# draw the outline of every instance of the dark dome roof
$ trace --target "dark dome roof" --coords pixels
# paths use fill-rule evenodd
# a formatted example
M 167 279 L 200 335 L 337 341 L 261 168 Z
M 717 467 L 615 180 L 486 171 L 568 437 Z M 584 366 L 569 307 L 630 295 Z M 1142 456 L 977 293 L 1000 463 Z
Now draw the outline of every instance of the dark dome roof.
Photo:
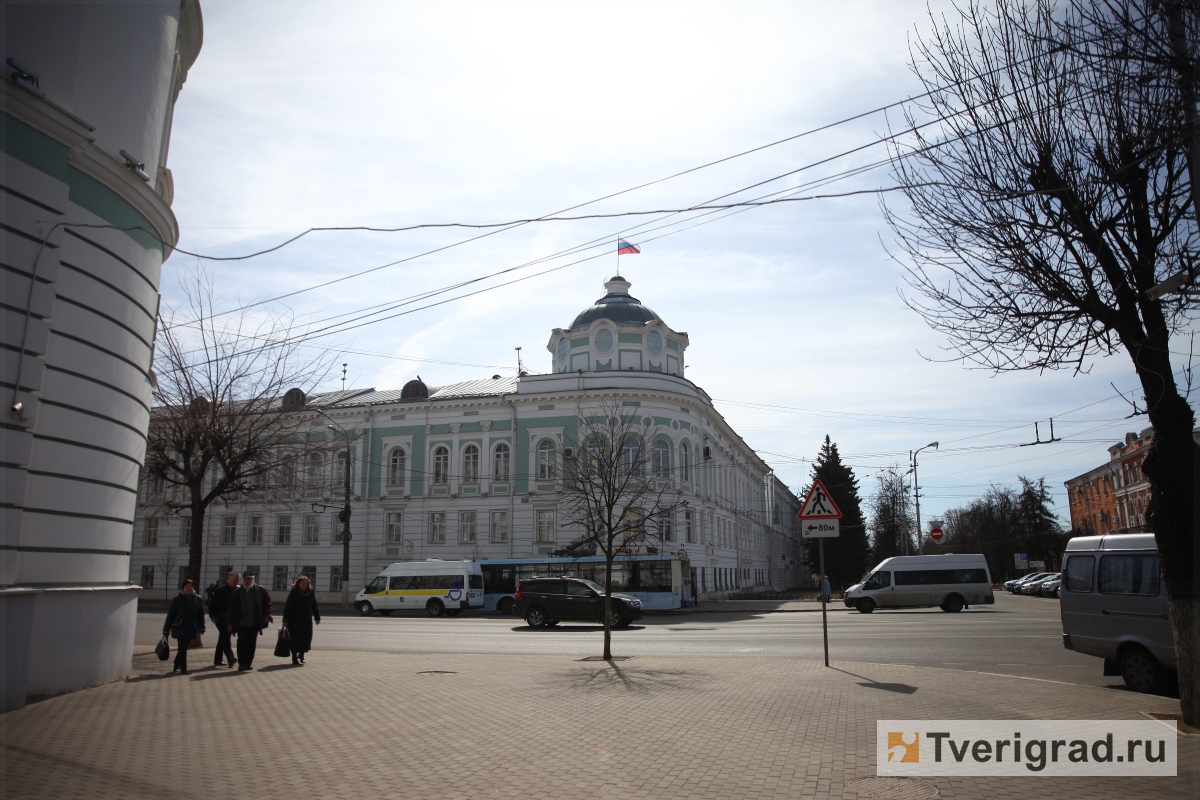
M 570 330 L 586 327 L 597 320 L 606 319 L 620 325 L 641 325 L 653 321 L 662 322 L 661 318 L 652 310 L 641 304 L 639 300 L 627 294 L 631 284 L 620 276 L 616 276 L 605 283 L 607 294 L 577 316 L 571 325 Z
M 401 394 L 401 400 L 413 400 L 428 399 L 429 395 L 429 390 L 427 386 L 418 376 L 416 380 L 411 380 L 403 386 Z

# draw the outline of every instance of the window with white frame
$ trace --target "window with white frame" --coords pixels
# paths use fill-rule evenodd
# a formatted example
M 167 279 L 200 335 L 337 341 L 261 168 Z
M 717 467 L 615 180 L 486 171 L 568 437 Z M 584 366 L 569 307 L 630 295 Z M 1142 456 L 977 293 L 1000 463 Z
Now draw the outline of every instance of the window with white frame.
M 221 540 L 221 544 L 225 546 L 235 545 L 236 541 L 237 521 L 237 516 L 225 516 L 223 522 Z
M 402 512 L 397 511 L 386 513 L 386 528 L 385 533 L 387 544 L 399 544 L 403 542 L 402 527 Z
M 144 588 L 154 588 L 155 571 L 155 567 L 151 565 L 143 565 L 141 568 L 141 576 L 140 585 Z
M 317 487 L 321 485 L 324 473 L 322 455 L 318 453 L 311 453 L 308 458 L 305 477 L 307 485 L 311 487 Z
M 684 512 L 685 534 L 687 544 L 688 543 L 696 543 L 693 521 L 693 512 L 689 510 Z
M 672 516 L 669 511 L 660 511 L 657 520 L 658 533 L 661 541 L 666 542 L 675 542 L 675 534 Z
M 556 532 L 555 511 L 552 509 L 539 509 L 536 514 L 537 526 L 536 534 L 538 543 L 554 543 L 556 540 Z
M 479 472 L 480 456 L 479 449 L 475 444 L 470 444 L 463 450 L 463 480 L 467 483 L 475 483 L 479 481 Z
M 446 535 L 446 512 L 430 512 L 429 523 L 429 536 L 428 541 L 432 544 L 438 544 L 445 543 Z
M 332 592 L 337 592 L 342 590 L 343 574 L 342 566 L 330 566 L 330 577 L 329 590 Z
M 671 476 L 670 457 L 670 444 L 666 440 L 660 439 L 654 443 L 652 458 L 652 471 L 655 477 L 668 480 Z
M 249 523 L 248 540 L 248 544 L 255 545 L 259 545 L 263 544 L 264 534 L 264 516 L 256 515 L 250 517 Z
M 308 577 L 310 584 L 310 589 L 315 590 L 316 584 L 316 577 L 317 567 L 314 565 L 303 565 L 300 572 L 297 576 L 297 580 L 302 575 Z
M 345 525 L 342 520 L 342 512 L 338 511 L 331 515 L 331 528 L 332 532 L 331 539 L 332 543 L 342 545 Z
M 190 517 L 181 517 L 179 545 L 185 547 L 189 547 L 191 538 L 191 521 Z
M 154 472 L 150 478 L 150 485 L 151 491 L 155 494 L 162 494 L 165 489 L 165 476 L 160 472 Z
M 280 515 L 277 519 L 277 524 L 276 545 L 290 545 L 292 538 L 292 519 L 291 515 Z
M 538 474 L 538 480 L 543 481 L 551 481 L 555 480 L 555 446 L 553 441 L 549 439 L 544 439 L 539 443 L 537 452 Z
M 509 534 L 509 522 L 508 511 L 504 510 L 495 510 L 491 512 L 490 521 L 490 541 L 493 543 L 507 543 Z
M 499 482 L 506 482 L 510 480 L 510 449 L 508 444 L 504 443 L 500 443 L 496 445 L 494 452 L 494 459 L 493 480 Z
M 274 567 L 273 589 L 276 591 L 285 591 L 290 588 L 288 580 L 288 566 L 284 565 L 278 565 Z
M 433 482 L 436 484 L 445 484 L 449 482 L 450 455 L 448 449 L 443 446 L 438 446 L 434 451 L 434 467 Z
M 473 511 L 463 511 L 459 513 L 459 544 L 474 544 L 476 541 L 477 527 L 477 512 Z
M 143 546 L 150 547 L 156 547 L 158 543 L 160 520 L 155 518 L 145 520 L 143 536 Z
M 389 457 L 388 476 L 388 484 L 391 486 L 403 486 L 405 479 L 406 463 L 407 459 L 405 450 L 399 446 L 392 449 Z
M 689 483 L 691 479 L 690 472 L 690 449 L 688 443 L 685 441 L 680 444 L 680 475 L 682 480 Z
M 622 446 L 622 466 L 624 474 L 629 475 L 640 475 L 642 471 L 641 454 L 641 444 L 637 437 L 630 437 L 625 439 Z
M 344 449 L 336 454 L 333 459 L 334 468 L 332 489 L 335 491 L 340 491 L 344 492 L 346 477 L 346 450 Z M 351 481 L 354 475 L 351 471 Z
M 316 514 L 309 514 L 304 517 L 305 528 L 304 529 L 304 544 L 309 545 L 318 545 L 320 542 L 320 515 Z

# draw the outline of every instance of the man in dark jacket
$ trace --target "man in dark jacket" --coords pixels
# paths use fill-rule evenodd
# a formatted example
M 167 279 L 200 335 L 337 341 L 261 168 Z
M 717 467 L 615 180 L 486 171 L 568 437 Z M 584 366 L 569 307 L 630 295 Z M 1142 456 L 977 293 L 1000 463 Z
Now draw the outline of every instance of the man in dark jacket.
M 242 583 L 231 595 L 227 612 L 227 622 L 226 629 L 231 632 L 236 632 L 238 637 L 237 650 L 238 670 L 243 671 L 251 669 L 259 634 L 274 620 L 271 614 L 271 599 L 267 591 L 255 583 L 255 576 L 249 572 L 242 576 Z
M 229 574 L 225 583 L 214 589 L 209 602 L 209 616 L 218 631 L 218 639 L 216 647 L 214 665 L 222 666 L 225 659 L 231 669 L 237 662 L 231 647 L 231 632 L 228 627 L 227 612 L 232 594 L 237 589 L 240 578 L 240 574 L 236 571 Z

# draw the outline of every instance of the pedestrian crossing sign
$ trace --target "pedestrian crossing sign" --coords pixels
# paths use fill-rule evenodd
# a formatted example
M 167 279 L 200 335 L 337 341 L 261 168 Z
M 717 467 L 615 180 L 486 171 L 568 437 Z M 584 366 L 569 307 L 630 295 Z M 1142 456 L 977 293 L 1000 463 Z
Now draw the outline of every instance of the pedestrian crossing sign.
M 815 479 L 802 508 L 798 515 L 798 519 L 804 520 L 813 519 L 840 519 L 843 515 L 834 502 L 827 489 L 819 479 Z

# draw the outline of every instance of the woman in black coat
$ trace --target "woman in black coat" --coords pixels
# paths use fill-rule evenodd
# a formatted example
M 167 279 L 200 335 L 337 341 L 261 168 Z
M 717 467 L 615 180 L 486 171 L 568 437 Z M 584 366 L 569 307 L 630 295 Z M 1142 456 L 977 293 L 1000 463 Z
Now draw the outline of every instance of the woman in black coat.
M 289 643 L 293 664 L 304 664 L 304 653 L 310 650 L 313 633 L 313 623 L 320 624 L 321 618 L 315 595 L 308 577 L 301 574 L 295 581 L 286 601 L 283 617 L 283 627 L 288 631 Z
M 196 594 L 192 580 L 187 578 L 181 588 L 181 592 L 172 601 L 169 607 L 163 630 L 163 636 L 169 635 L 177 640 L 177 652 L 174 661 L 174 672 L 187 674 L 187 649 L 192 640 L 205 631 L 205 621 L 203 605 L 200 596 Z

